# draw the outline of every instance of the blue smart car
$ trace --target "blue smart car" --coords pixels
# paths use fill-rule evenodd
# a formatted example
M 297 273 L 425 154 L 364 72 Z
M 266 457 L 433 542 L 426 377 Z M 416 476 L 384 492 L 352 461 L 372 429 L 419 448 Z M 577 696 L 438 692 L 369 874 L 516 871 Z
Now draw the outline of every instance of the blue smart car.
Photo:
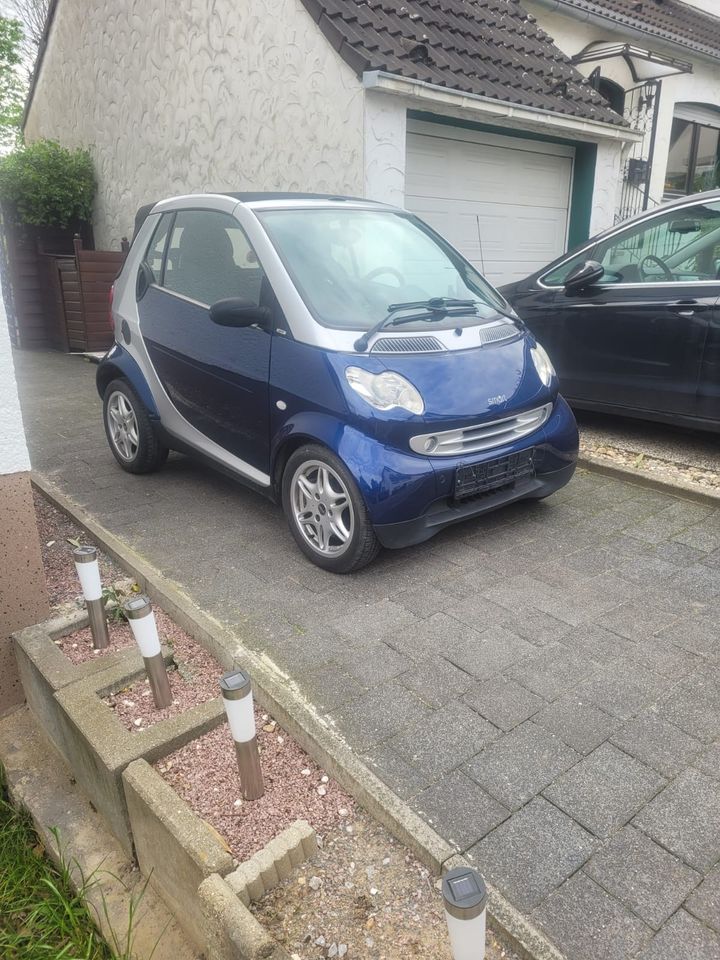
M 306 557 L 327 570 L 345 574 L 371 562 L 381 546 L 395 548 L 423 542 L 444 527 L 520 499 L 543 499 L 568 482 L 575 468 L 579 440 L 573 415 L 560 395 L 551 361 L 504 300 L 456 250 L 413 214 L 383 204 L 332 196 L 224 193 L 174 197 L 140 209 L 132 247 L 114 287 L 111 307 L 116 341 L 96 372 L 109 445 L 120 466 L 133 474 L 157 470 L 172 449 L 199 456 L 281 502 L 293 536 Z

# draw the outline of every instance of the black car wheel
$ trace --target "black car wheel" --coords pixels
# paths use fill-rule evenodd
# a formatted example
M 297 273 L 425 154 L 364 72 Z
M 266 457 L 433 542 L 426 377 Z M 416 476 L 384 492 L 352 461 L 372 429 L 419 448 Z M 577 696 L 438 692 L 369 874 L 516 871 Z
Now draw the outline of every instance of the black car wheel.
M 167 459 L 168 450 L 158 439 L 146 409 L 133 389 L 126 380 L 117 379 L 110 382 L 105 390 L 103 402 L 103 417 L 106 435 L 112 452 L 120 466 L 128 472 L 136 474 L 147 473 L 157 470 Z

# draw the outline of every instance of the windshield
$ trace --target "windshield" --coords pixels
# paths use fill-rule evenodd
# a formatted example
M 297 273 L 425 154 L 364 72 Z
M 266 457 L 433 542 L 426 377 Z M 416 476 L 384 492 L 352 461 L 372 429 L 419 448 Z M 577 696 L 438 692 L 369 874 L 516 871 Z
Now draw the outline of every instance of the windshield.
M 498 293 L 452 247 L 414 216 L 398 212 L 334 208 L 256 211 L 304 301 L 316 320 L 327 327 L 366 331 L 388 314 L 390 305 L 441 297 L 476 301 L 466 316 L 434 317 L 432 327 L 439 329 L 476 324 L 479 318 L 493 318 L 508 308 Z M 402 329 L 425 329 L 429 322 L 420 320 Z

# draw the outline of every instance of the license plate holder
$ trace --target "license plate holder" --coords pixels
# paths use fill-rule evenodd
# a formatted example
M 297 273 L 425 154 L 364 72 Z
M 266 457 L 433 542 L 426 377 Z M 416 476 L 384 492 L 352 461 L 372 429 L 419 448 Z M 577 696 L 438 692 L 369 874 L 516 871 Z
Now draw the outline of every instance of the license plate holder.
M 480 463 L 461 466 L 456 469 L 455 476 L 454 499 L 463 500 L 490 492 L 514 484 L 519 480 L 533 477 L 535 473 L 535 449 L 532 448 Z

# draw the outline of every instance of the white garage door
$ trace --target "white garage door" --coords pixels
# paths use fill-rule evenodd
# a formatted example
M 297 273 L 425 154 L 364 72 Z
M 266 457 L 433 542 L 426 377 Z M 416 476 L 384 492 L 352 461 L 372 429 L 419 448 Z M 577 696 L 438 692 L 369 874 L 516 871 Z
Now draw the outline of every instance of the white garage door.
M 408 121 L 405 207 L 424 219 L 455 246 L 496 285 L 520 279 L 540 268 L 565 251 L 574 151 L 570 147 L 499 136 L 417 121 Z

